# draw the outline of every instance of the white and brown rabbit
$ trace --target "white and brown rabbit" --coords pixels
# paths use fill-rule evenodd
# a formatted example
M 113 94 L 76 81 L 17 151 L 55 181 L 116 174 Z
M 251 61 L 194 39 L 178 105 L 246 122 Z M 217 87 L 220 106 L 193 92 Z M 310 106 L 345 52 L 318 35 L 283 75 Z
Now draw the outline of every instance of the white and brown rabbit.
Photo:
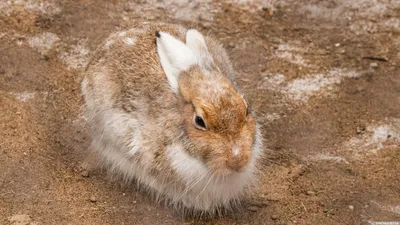
M 147 23 L 132 29 L 111 35 L 97 51 L 87 69 L 82 84 L 86 115 L 91 129 L 92 143 L 91 147 L 112 172 L 121 173 L 126 179 L 133 179 L 174 206 L 198 212 L 212 213 L 221 208 L 228 208 L 240 198 L 244 190 L 251 184 L 257 170 L 257 165 L 262 149 L 262 140 L 259 128 L 245 100 L 236 88 L 231 64 L 225 51 L 218 42 L 209 37 L 205 37 L 196 30 L 175 25 L 159 23 L 155 24 Z

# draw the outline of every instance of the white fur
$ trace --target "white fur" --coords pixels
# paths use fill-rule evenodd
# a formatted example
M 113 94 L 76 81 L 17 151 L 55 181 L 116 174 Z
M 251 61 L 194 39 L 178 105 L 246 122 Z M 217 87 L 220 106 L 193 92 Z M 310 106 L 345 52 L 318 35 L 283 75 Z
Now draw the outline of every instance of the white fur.
M 132 140 L 129 146 L 131 148 L 127 153 L 127 155 L 132 156 L 133 156 L 139 152 L 141 147 L 143 143 L 142 137 L 140 129 L 135 129 L 134 133 L 133 134 Z
M 198 53 L 204 50 L 208 50 L 207 49 L 206 43 L 202 34 L 196 30 L 195 29 L 191 29 L 187 31 L 186 36 L 186 45 L 190 47 L 193 50 Z
M 240 147 L 236 145 L 232 148 L 232 153 L 234 157 L 237 157 L 241 155 L 242 153 L 242 151 Z
M 220 205 L 221 204 L 228 204 L 230 200 L 234 200 L 240 196 L 244 189 L 244 187 L 251 185 L 254 178 L 255 165 L 260 156 L 262 145 L 260 129 L 257 126 L 256 135 L 256 142 L 253 151 L 252 158 L 245 172 L 241 173 L 233 173 L 225 177 L 213 175 L 213 172 L 206 167 L 203 162 L 187 154 L 183 148 L 182 144 L 178 143 L 171 145 L 166 148 L 167 156 L 170 161 L 173 168 L 181 177 L 185 182 L 186 187 L 184 193 L 174 190 L 168 195 L 172 197 L 172 201 L 182 201 L 184 205 L 189 206 L 195 205 L 197 209 L 206 210 Z
M 208 50 L 205 40 L 202 34 L 196 30 L 195 29 L 191 29 L 187 31 L 186 36 L 186 45 L 190 48 L 192 49 L 195 54 L 200 65 L 200 68 L 204 74 L 208 72 L 213 61 L 212 57 Z
M 179 74 L 183 71 L 187 70 L 191 66 L 197 63 L 197 59 L 193 51 L 182 42 L 169 34 L 165 32 L 159 32 L 160 36 L 157 40 L 157 49 L 161 64 L 166 75 L 172 90 L 176 93 L 178 93 L 178 80 Z
M 127 37 L 124 39 L 124 43 L 128 45 L 133 45 L 134 43 L 134 39 Z
M 192 181 L 193 177 L 199 177 L 208 172 L 208 170 L 206 166 L 199 160 L 187 154 L 184 150 L 184 149 L 180 143 L 176 143 L 176 144 L 168 146 L 167 145 L 166 152 L 171 162 L 172 166 L 188 184 Z
M 110 40 L 106 42 L 104 46 L 106 48 L 107 48 L 113 44 L 114 44 L 114 41 Z

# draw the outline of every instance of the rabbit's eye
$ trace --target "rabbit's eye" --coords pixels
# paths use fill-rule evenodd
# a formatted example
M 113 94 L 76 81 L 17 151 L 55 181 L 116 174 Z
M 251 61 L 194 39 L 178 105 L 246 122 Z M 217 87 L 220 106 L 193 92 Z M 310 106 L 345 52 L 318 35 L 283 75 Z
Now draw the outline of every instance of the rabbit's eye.
M 198 129 L 204 129 L 202 130 L 206 129 L 206 126 L 204 121 L 202 117 L 196 115 L 194 119 L 194 120 L 196 127 L 200 128 Z

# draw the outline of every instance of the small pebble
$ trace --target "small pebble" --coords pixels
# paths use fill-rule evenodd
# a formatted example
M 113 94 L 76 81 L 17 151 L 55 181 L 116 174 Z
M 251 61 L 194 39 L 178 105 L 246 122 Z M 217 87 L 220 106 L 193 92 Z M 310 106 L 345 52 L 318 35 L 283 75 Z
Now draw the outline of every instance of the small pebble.
M 89 177 L 89 175 L 88 171 L 84 170 L 83 172 L 82 170 L 81 176 L 84 177 Z
M 330 210 L 327 209 L 323 209 L 323 212 L 326 213 Z
M 247 208 L 249 211 L 254 212 L 258 211 L 259 207 L 255 206 L 251 206 Z
M 271 218 L 273 220 L 277 220 L 278 218 L 278 216 L 276 215 L 272 215 Z
M 356 132 L 356 134 L 361 134 L 362 131 L 361 130 L 359 127 L 357 127 Z
M 354 209 L 354 206 L 352 205 L 350 205 L 348 206 L 351 211 L 355 210 Z
M 98 201 L 97 200 L 96 197 L 92 196 L 91 198 L 90 196 L 90 201 L 94 203 Z
M 340 47 L 342 45 L 340 43 L 336 43 L 335 46 L 336 47 Z
M 306 194 L 311 196 L 316 194 L 315 193 L 315 192 L 310 190 L 306 192 Z
M 372 63 L 370 63 L 370 67 L 373 68 L 378 68 L 378 63 L 374 62 Z
M 273 37 L 269 40 L 273 43 L 276 44 L 280 44 L 281 43 L 281 39 L 276 37 Z
M 227 46 L 230 48 L 235 48 L 236 47 L 234 42 L 229 42 Z
M 268 206 L 268 202 L 266 201 L 259 201 L 257 202 L 253 202 L 252 205 L 260 208 Z
M 26 225 L 33 224 L 32 220 L 30 215 L 22 214 L 17 214 L 19 215 L 14 215 L 8 218 L 8 219 L 11 224 L 18 225 Z

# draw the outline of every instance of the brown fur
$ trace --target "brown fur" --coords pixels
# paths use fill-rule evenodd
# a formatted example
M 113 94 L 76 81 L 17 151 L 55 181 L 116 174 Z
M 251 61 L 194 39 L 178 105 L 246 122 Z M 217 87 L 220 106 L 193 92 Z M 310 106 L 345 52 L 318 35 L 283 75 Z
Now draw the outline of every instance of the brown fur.
M 190 140 L 192 140 L 198 148 L 193 154 L 203 158 L 209 167 L 213 168 L 223 174 L 230 173 L 228 170 L 232 169 L 236 171 L 240 171 L 245 167 L 249 160 L 254 141 L 255 129 L 255 123 L 252 115 L 246 115 L 247 105 L 241 95 L 235 89 L 232 83 L 222 74 L 215 71 L 211 74 L 206 75 L 202 74 L 198 68 L 194 68 L 182 74 L 179 81 L 180 92 L 187 103 L 184 108 L 185 127 Z M 192 125 L 193 115 L 199 111 L 207 126 L 207 131 L 197 129 Z M 238 145 L 243 151 L 238 157 L 234 157 L 232 153 L 233 145 Z M 203 91 L 213 87 L 217 82 L 221 87 L 221 94 L 217 90 L 217 94 L 210 91 Z

